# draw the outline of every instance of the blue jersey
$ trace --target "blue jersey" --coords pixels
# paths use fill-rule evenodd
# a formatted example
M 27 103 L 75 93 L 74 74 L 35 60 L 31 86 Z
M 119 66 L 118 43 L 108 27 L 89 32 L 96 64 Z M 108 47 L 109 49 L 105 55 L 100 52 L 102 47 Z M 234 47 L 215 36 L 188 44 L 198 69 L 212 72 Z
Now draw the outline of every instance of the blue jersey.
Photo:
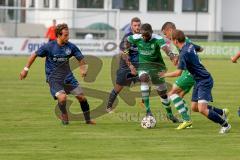
M 57 42 L 58 41 L 51 41 L 45 44 L 36 51 L 37 56 L 42 57 L 46 57 L 45 64 L 45 68 L 46 78 L 48 82 L 50 78 L 56 80 L 62 81 L 65 80 L 69 80 L 72 78 L 74 78 L 69 65 L 69 59 L 73 56 L 78 60 L 80 60 L 84 58 L 84 57 L 81 52 L 77 47 L 77 46 L 69 42 L 62 46 L 59 46 Z
M 181 50 L 180 49 L 180 53 L 178 69 L 184 70 L 188 70 L 196 81 L 199 82 L 199 81 L 207 79 L 211 77 L 210 73 L 209 73 L 201 63 L 198 56 L 196 52 L 193 44 L 189 43 L 185 43 Z
M 130 44 L 129 55 L 129 61 L 136 67 L 138 63 L 138 49 L 136 45 L 134 44 Z M 133 33 L 131 32 L 129 32 L 125 34 L 120 44 L 120 50 L 123 51 L 125 50 L 124 43 L 124 41 L 126 41 L 128 36 L 133 35 Z M 127 66 L 124 60 L 121 59 L 120 62 L 120 68 L 124 68 L 127 67 Z

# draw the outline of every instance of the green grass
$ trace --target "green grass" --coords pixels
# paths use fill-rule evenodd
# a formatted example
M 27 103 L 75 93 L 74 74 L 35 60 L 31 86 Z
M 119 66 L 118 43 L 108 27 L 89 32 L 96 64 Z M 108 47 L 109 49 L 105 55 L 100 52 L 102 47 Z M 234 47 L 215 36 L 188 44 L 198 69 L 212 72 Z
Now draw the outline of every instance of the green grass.
M 220 127 L 199 114 L 193 112 L 192 117 L 194 124 L 194 128 L 178 131 L 174 129 L 177 125 L 165 120 L 164 118 L 157 118 L 158 122 L 156 128 L 147 130 L 141 128 L 137 115 L 139 112 L 143 116 L 144 110 L 137 105 L 133 106 L 129 106 L 121 100 L 115 114 L 105 115 L 96 119 L 98 125 L 94 126 L 85 125 L 83 122 L 75 121 L 68 126 L 62 126 L 56 117 L 54 111 L 55 102 L 50 95 L 48 86 L 45 82 L 44 67 L 44 59 L 38 59 L 29 72 L 29 77 L 24 81 L 18 80 L 18 76 L 28 57 L 6 57 L 2 56 L 0 59 L 0 120 L 0 160 L 17 160 L 22 159 L 26 160 L 55 159 L 57 160 L 62 159 L 68 160 L 77 159 L 92 159 L 131 160 L 155 159 L 172 160 L 180 159 L 191 160 L 201 160 L 205 159 L 212 160 L 225 160 L 227 159 L 236 160 L 240 159 L 240 145 L 239 141 L 240 135 L 239 118 L 237 114 L 237 110 L 240 103 L 240 83 L 239 64 L 233 64 L 227 59 L 203 59 L 203 63 L 213 75 L 215 82 L 213 91 L 214 101 L 213 105 L 221 107 L 228 107 L 232 114 L 231 119 L 232 131 L 226 135 L 217 134 Z M 111 58 L 102 58 L 103 62 L 103 68 L 94 83 L 88 83 L 84 82 L 79 78 L 82 86 L 96 89 L 108 92 L 112 89 L 112 84 L 110 76 L 110 70 Z M 164 113 L 162 108 L 158 96 L 151 99 L 152 107 L 155 113 L 159 112 Z M 89 96 L 89 103 L 93 109 L 102 101 Z M 76 100 L 71 108 L 72 112 L 79 112 L 80 110 Z M 170 70 L 175 69 L 166 60 Z M 187 95 L 185 99 L 190 102 L 190 95 Z M 175 79 L 167 79 L 171 83 Z M 72 96 L 70 99 L 74 100 Z

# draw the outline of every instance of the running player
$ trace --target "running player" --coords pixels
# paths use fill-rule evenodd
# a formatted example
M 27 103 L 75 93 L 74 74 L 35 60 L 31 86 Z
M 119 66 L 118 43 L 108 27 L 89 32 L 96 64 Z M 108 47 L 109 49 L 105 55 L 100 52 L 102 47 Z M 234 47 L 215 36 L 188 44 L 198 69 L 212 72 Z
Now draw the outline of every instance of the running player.
M 166 66 L 164 62 L 161 54 L 160 49 L 163 49 L 168 56 L 169 56 L 172 61 L 174 60 L 174 55 L 169 49 L 166 45 L 165 41 L 164 40 L 161 36 L 154 34 L 151 25 L 146 23 L 141 26 L 140 33 L 142 34 L 135 34 L 128 37 L 128 43 L 137 45 L 139 54 L 139 64 L 137 69 L 139 78 L 141 83 L 141 87 L 142 97 L 144 104 L 146 108 L 147 115 L 152 115 L 149 102 L 150 86 L 150 82 L 152 82 L 156 87 L 156 89 L 158 93 L 161 98 L 161 101 L 163 105 L 167 112 L 167 116 L 173 123 L 179 122 L 177 118 L 173 115 L 170 104 L 170 101 L 167 95 L 167 87 L 164 78 L 159 78 L 158 76 L 158 72 L 165 70 L 166 70 Z M 129 67 L 133 64 L 129 63 Z
M 129 86 L 132 84 L 130 83 L 135 83 L 137 79 L 136 75 L 133 75 L 136 73 L 131 73 L 131 71 L 127 64 L 126 63 L 125 59 L 127 58 L 132 64 L 135 68 L 137 68 L 138 60 L 138 51 L 137 46 L 133 44 L 130 48 L 128 52 L 128 55 L 121 55 L 119 67 L 116 74 L 116 83 L 109 96 L 108 103 L 106 111 L 110 113 L 112 112 L 113 108 L 113 104 L 116 98 L 123 88 L 125 86 Z M 121 54 L 125 49 L 124 42 L 125 42 L 128 36 L 139 33 L 140 31 L 141 20 L 137 17 L 135 17 L 131 19 L 131 28 L 130 32 L 126 33 L 123 38 L 120 44 L 120 46 Z
M 177 129 L 184 129 L 185 127 L 188 123 L 193 123 L 190 121 L 190 117 L 188 114 L 187 116 L 185 112 L 182 111 L 188 110 L 186 103 L 183 98 L 191 89 L 194 86 L 195 82 L 195 81 L 191 74 L 188 70 L 183 70 L 183 71 L 180 77 L 178 77 L 173 85 L 172 89 L 168 93 L 171 100 L 174 104 L 175 107 L 181 115 L 184 121 L 184 122 L 187 121 L 187 122 L 179 125 Z M 162 27 L 162 31 L 163 33 L 170 42 L 171 44 L 172 34 L 175 29 L 176 31 L 176 27 L 174 23 L 170 22 L 166 22 Z M 185 42 L 194 44 L 193 45 L 194 47 L 197 52 L 202 52 L 203 50 L 203 48 L 202 47 L 192 43 L 188 37 L 186 37 L 185 40 Z M 221 115 L 224 119 L 229 113 L 229 111 L 226 107 L 224 110 L 223 108 L 223 114 Z M 212 106 L 208 104 L 209 109 L 217 110 Z
M 193 90 L 191 107 L 194 112 L 199 112 L 206 117 L 216 123 L 218 123 L 222 126 L 219 132 L 220 133 L 226 133 L 230 131 L 231 127 L 231 125 L 223 118 L 220 116 L 223 114 L 223 110 L 218 108 L 214 107 L 216 109 L 209 109 L 208 103 L 213 100 L 212 99 L 211 91 L 213 87 L 213 80 L 211 75 L 205 68 L 201 63 L 196 52 L 194 47 L 193 44 L 185 42 L 185 36 L 183 32 L 179 30 L 175 30 L 172 35 L 172 39 L 175 46 L 180 49 L 180 54 L 178 67 L 177 71 L 165 73 L 167 72 L 163 72 L 159 73 L 160 77 L 177 77 L 181 75 L 183 71 L 183 70 L 187 70 L 191 73 L 193 77 L 196 82 Z M 186 122 L 183 128 L 185 128 L 191 125 L 191 123 Z
M 63 124 L 66 125 L 69 123 L 69 120 L 66 108 L 67 94 L 70 93 L 74 95 L 78 100 L 80 104 L 82 110 L 87 124 L 95 124 L 95 122 L 90 119 L 90 114 L 89 105 L 87 100 L 83 93 L 82 89 L 73 75 L 72 70 L 71 72 L 69 64 L 69 60 L 73 55 L 79 62 L 80 68 L 80 72 L 83 77 L 86 76 L 87 70 L 86 64 L 84 60 L 84 57 L 79 49 L 73 43 L 69 42 L 69 30 L 67 24 L 62 24 L 57 25 L 56 29 L 57 41 L 51 41 L 45 44 L 29 57 L 26 65 L 20 74 L 20 80 L 26 78 L 29 69 L 37 57 L 46 57 L 45 66 L 46 80 L 50 87 L 50 91 L 53 97 L 58 100 L 58 105 L 61 112 L 61 119 Z

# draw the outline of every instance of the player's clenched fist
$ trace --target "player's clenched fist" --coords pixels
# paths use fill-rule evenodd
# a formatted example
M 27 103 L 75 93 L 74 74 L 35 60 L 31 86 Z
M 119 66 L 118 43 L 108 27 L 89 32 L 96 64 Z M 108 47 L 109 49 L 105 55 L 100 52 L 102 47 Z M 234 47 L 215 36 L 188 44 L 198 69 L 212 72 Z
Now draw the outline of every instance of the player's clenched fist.
M 25 67 L 24 68 L 21 72 L 19 76 L 20 81 L 21 80 L 25 79 L 28 73 L 28 69 L 29 68 Z

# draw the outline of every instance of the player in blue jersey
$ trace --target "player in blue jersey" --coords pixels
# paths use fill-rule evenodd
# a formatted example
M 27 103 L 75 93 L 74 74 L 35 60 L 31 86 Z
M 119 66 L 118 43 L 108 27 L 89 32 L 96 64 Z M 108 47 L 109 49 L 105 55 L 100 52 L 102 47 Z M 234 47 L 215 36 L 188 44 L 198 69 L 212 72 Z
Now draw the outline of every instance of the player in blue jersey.
M 185 123 L 180 124 L 177 129 L 184 129 L 187 124 L 188 126 L 190 122 L 191 124 L 192 123 L 189 118 L 190 118 L 186 113 L 185 111 L 189 110 L 188 109 L 186 104 L 183 98 L 191 89 L 194 86 L 195 82 L 190 72 L 186 70 L 184 70 L 181 75 L 181 76 L 178 77 L 173 85 L 172 89 L 168 92 L 170 98 L 174 104 L 174 105 L 178 111 L 181 115 Z M 170 22 L 166 22 L 162 27 L 162 31 L 163 33 L 166 37 L 168 40 L 170 46 L 171 44 L 172 34 L 175 29 L 176 31 L 176 27 L 174 23 Z M 197 53 L 204 51 L 202 47 L 191 42 L 191 41 L 187 36 L 185 39 L 185 42 L 192 43 Z M 229 111 L 226 107 L 225 109 L 224 107 L 222 117 L 225 118 L 226 118 L 229 113 Z M 209 108 L 214 110 L 216 109 L 212 106 L 208 105 Z M 189 121 L 189 123 L 188 123 L 185 121 Z
M 221 117 L 223 114 L 223 110 L 215 107 L 212 110 L 209 106 L 208 103 L 212 101 L 212 96 L 211 91 L 213 87 L 213 80 L 211 75 L 205 68 L 201 63 L 196 52 L 194 47 L 193 44 L 185 42 L 185 37 L 184 33 L 180 30 L 175 30 L 173 33 L 172 38 L 174 45 L 180 50 L 180 54 L 178 68 L 176 71 L 172 72 L 165 73 L 163 72 L 159 73 L 160 77 L 177 77 L 181 75 L 183 71 L 184 70 L 188 70 L 191 74 L 196 82 L 194 85 L 192 96 L 192 100 L 191 107 L 194 112 L 199 112 L 206 117 L 216 123 L 220 124 L 221 126 L 219 133 L 226 133 L 230 131 L 231 127 L 231 126 L 225 119 Z
M 63 124 L 65 125 L 69 123 L 68 113 L 66 108 L 67 94 L 71 93 L 77 98 L 79 102 L 85 118 L 87 124 L 95 124 L 95 121 L 91 120 L 90 116 L 90 112 L 89 105 L 86 98 L 83 93 L 83 91 L 78 82 L 73 75 L 72 71 L 71 71 L 69 63 L 69 59 L 74 56 L 79 62 L 80 68 L 81 77 L 85 77 L 87 73 L 87 65 L 81 52 L 73 43 L 69 42 L 69 30 L 67 24 L 63 24 L 57 25 L 56 30 L 57 40 L 48 42 L 41 47 L 34 53 L 30 56 L 28 60 L 26 65 L 20 74 L 20 79 L 23 80 L 27 75 L 29 69 L 37 57 L 46 57 L 45 66 L 46 80 L 50 87 L 51 94 L 54 98 L 58 100 L 58 105 L 61 112 L 61 119 Z
M 135 68 L 137 68 L 138 60 L 138 50 L 136 45 L 131 45 L 129 50 L 128 55 L 124 54 L 121 55 L 119 67 L 116 74 L 116 83 L 109 96 L 109 98 L 106 111 L 108 112 L 112 112 L 113 108 L 113 104 L 118 94 L 120 93 L 124 86 L 129 86 L 137 81 L 136 71 L 132 70 L 131 72 L 131 69 Z M 129 35 L 131 35 L 139 33 L 140 31 L 141 20 L 137 17 L 135 17 L 131 19 L 131 30 L 125 34 L 121 41 L 120 46 L 121 53 L 124 52 L 125 48 L 124 43 Z M 128 67 L 128 65 L 125 60 L 126 58 L 131 62 L 133 66 Z
M 184 70 L 182 74 L 177 79 L 173 85 L 171 89 L 168 93 L 169 96 L 175 107 L 181 116 L 183 120 L 183 124 L 182 122 L 177 128 L 178 129 L 184 129 L 186 124 L 188 124 L 188 125 L 193 122 L 190 121 L 190 117 L 187 111 L 188 111 L 188 108 L 184 100 L 183 99 L 184 95 L 188 93 L 191 89 L 195 83 L 194 79 L 193 78 L 190 73 L 186 70 Z M 165 35 L 166 41 L 169 46 L 169 47 L 173 47 L 172 38 L 172 32 L 177 29 L 176 28 L 175 24 L 172 22 L 168 22 L 164 23 L 161 30 L 164 35 Z M 203 49 L 203 48 L 197 45 L 193 44 L 197 52 L 201 52 Z M 186 38 L 185 41 L 191 43 L 190 39 Z

